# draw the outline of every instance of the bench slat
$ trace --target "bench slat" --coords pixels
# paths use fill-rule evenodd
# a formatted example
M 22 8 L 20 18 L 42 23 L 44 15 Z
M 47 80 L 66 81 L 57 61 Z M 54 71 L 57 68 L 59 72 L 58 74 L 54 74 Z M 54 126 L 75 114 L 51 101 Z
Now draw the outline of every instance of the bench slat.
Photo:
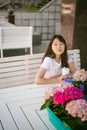
M 21 70 L 21 71 L 10 72 L 9 74 L 9 72 L 5 73 L 0 73 L 0 77 L 3 78 L 15 76 L 25 75 L 26 77 L 26 73 L 25 70 Z

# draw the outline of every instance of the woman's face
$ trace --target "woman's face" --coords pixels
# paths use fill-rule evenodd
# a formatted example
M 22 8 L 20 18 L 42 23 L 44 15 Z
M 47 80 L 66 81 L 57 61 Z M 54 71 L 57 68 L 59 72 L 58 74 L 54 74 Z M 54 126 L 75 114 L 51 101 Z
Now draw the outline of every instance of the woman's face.
M 53 52 L 57 55 L 61 55 L 64 51 L 65 50 L 65 46 L 63 42 L 61 42 L 56 38 L 55 38 L 52 44 L 52 48 Z

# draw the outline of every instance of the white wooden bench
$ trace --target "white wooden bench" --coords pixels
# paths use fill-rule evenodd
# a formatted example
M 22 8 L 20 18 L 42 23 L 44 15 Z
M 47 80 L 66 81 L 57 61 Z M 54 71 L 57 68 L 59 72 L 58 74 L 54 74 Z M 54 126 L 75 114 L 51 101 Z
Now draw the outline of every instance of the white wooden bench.
M 39 54 L 41 53 L 37 54 L 29 55 L 19 56 L 9 57 L 1 58 L 0 61 L 0 88 L 9 87 L 11 87 L 25 84 L 29 84 L 34 83 L 35 76 L 38 70 L 38 69 L 40 66 L 43 54 L 44 53 Z M 72 57 L 74 62 L 77 69 L 80 69 L 80 51 L 77 49 L 73 50 L 69 50 L 68 52 Z
M 74 49 L 72 50 L 68 50 L 69 56 L 70 54 L 72 58 L 75 65 L 76 69 L 80 69 L 81 67 L 81 63 L 80 54 L 80 50 L 78 49 Z
M 3 57 L 3 50 L 12 49 L 30 48 L 30 54 L 34 53 L 33 52 L 33 45 L 32 41 L 33 35 L 33 27 L 19 27 L 13 26 L 15 27 L 0 27 L 0 43 L 1 57 Z

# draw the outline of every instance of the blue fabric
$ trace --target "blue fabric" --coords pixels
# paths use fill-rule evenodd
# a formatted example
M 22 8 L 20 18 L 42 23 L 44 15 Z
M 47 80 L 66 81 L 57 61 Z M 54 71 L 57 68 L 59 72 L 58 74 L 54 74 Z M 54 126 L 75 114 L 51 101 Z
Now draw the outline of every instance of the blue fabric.
M 53 124 L 56 129 L 57 130 L 71 130 L 69 127 L 65 126 L 63 122 L 52 112 L 50 108 L 47 108 L 48 116 L 51 123 Z
M 72 83 L 72 79 L 68 78 L 65 79 L 63 80 L 69 83 Z
M 84 90 L 84 84 L 80 84 L 79 87 L 83 92 Z

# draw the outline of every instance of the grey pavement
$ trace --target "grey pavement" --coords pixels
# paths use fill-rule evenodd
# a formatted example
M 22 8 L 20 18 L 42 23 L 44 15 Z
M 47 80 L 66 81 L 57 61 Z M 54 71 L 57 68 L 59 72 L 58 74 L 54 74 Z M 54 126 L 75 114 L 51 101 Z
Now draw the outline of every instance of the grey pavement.
M 33 53 L 35 54 L 40 53 L 44 53 L 46 51 L 49 41 L 42 41 L 40 45 L 34 45 L 33 48 Z

